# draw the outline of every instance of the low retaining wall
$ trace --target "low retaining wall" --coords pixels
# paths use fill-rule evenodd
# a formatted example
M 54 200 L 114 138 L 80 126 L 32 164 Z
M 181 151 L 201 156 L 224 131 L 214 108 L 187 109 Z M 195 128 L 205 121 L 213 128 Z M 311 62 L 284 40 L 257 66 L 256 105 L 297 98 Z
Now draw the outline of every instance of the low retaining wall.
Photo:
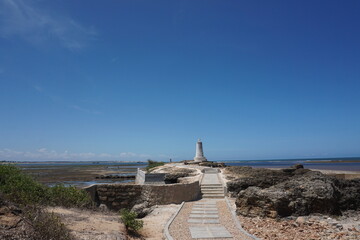
M 91 196 L 93 200 L 98 204 L 105 204 L 109 209 L 116 210 L 123 208 L 127 208 L 131 209 L 134 205 L 146 202 L 151 206 L 154 205 L 179 204 L 185 201 L 190 201 L 200 199 L 201 193 L 199 182 L 194 182 L 185 184 L 182 183 L 176 184 L 148 185 L 126 184 L 115 184 L 93 185 L 85 189 Z
M 136 177 L 135 182 L 137 184 L 165 184 L 164 179 L 166 174 L 164 173 L 146 173 L 138 168 Z

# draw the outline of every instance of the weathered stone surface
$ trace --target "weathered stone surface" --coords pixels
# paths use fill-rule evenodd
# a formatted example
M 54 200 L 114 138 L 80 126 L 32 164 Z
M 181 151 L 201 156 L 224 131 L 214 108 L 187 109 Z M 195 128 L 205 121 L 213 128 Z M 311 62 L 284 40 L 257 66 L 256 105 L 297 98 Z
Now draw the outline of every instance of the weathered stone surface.
M 233 197 L 236 197 L 240 191 L 244 190 L 251 186 L 255 186 L 261 188 L 267 188 L 269 187 L 285 181 L 294 176 L 302 175 L 311 170 L 306 169 L 296 168 L 290 168 L 289 171 L 284 169 L 280 170 L 273 170 L 260 168 L 242 167 L 230 167 L 225 170 L 230 172 L 240 177 L 234 180 L 227 183 L 227 188 L 230 193 Z
M 156 206 L 152 206 L 147 202 L 142 202 L 144 203 L 136 204 L 131 210 L 135 212 L 136 212 L 138 217 L 141 218 L 145 217 L 147 215 L 152 212 L 155 207 Z
M 192 176 L 196 175 L 196 171 L 192 169 L 182 168 L 173 168 L 171 172 L 167 173 L 166 174 L 164 180 L 166 184 L 172 184 L 180 182 L 177 180 L 180 178 Z
M 169 173 L 165 175 L 165 179 L 164 179 L 166 184 L 169 184 L 178 183 L 178 179 L 180 178 L 187 177 L 191 174 L 184 172 L 178 172 L 176 173 Z
M 340 205 L 341 210 L 355 210 L 360 209 L 360 179 L 346 180 L 341 179 L 336 181 L 337 188 L 340 193 L 339 205 Z
M 206 161 L 208 162 L 203 162 L 199 163 L 199 166 L 215 167 L 221 167 L 219 168 L 224 167 L 226 166 L 225 163 L 221 163 Z
M 340 210 L 349 209 L 358 209 L 360 206 L 360 180 L 340 180 L 327 176 L 315 171 L 310 171 L 302 174 L 295 174 L 283 182 L 279 183 L 267 188 L 253 187 L 248 187 L 244 190 L 240 191 L 236 202 L 237 208 L 237 213 L 246 216 L 257 216 L 282 217 L 292 215 L 306 215 L 314 213 L 340 214 Z

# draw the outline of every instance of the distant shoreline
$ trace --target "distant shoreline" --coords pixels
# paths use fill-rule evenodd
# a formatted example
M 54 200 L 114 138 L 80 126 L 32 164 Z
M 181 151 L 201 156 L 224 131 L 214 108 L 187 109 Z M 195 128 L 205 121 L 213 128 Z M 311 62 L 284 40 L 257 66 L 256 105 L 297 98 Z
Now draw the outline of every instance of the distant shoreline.
M 360 171 L 343 170 L 336 170 L 320 169 L 316 169 L 308 168 L 309 170 L 314 171 L 318 171 L 324 174 L 330 175 L 333 174 L 353 174 L 360 175 Z M 275 170 L 281 170 L 285 168 L 268 168 L 266 169 Z

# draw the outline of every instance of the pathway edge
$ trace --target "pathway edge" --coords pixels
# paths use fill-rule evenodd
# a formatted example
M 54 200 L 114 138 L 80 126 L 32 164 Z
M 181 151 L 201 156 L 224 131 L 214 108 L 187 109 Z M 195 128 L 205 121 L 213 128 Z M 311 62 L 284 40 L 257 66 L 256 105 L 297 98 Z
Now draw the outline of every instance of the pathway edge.
M 165 239 L 170 240 L 174 240 L 172 236 L 170 235 L 169 228 L 171 224 L 179 213 L 183 206 L 184 206 L 185 203 L 184 200 L 178 209 L 169 220 L 166 224 L 165 227 L 164 231 Z
M 225 197 L 225 200 L 230 211 L 233 219 L 235 222 L 235 224 L 240 231 L 249 237 L 255 240 L 260 240 L 262 239 L 258 238 L 255 236 L 249 233 L 243 229 L 239 220 L 237 217 L 236 213 L 232 208 L 228 199 L 228 197 Z

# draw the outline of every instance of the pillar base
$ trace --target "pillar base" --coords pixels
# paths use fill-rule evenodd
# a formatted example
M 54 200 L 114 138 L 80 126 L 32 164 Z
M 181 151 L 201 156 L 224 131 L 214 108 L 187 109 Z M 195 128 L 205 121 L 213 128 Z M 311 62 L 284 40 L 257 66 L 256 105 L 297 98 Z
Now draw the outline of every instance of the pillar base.
M 195 157 L 194 160 L 194 162 L 204 162 L 208 160 L 204 157 Z

